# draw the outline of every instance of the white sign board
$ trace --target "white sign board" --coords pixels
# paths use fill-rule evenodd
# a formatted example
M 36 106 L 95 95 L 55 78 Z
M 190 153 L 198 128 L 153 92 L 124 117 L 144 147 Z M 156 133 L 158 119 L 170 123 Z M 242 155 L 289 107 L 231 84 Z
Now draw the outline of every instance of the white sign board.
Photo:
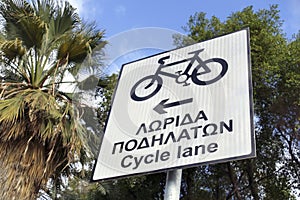
M 210 40 L 159 54 L 123 65 L 108 120 L 106 125 L 104 137 L 94 171 L 93 180 L 100 180 L 159 171 L 196 165 L 255 157 L 255 143 L 253 125 L 252 94 L 249 43 L 249 30 L 246 29 Z

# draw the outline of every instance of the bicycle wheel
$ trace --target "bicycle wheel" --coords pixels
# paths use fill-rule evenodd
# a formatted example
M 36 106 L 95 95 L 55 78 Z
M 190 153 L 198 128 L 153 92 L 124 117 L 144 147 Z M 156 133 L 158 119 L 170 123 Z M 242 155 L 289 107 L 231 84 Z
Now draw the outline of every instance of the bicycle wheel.
M 228 64 L 224 59 L 218 58 L 214 58 L 204 61 L 205 65 L 206 64 L 213 62 L 215 62 L 219 63 L 222 67 L 221 71 L 218 75 L 211 79 L 207 80 L 200 80 L 198 77 L 199 74 L 198 71 L 202 66 L 200 65 L 198 66 L 193 70 L 191 78 L 194 83 L 198 85 L 208 85 L 213 83 L 221 79 L 226 73 L 228 69 Z
M 131 92 L 130 94 L 132 99 L 136 101 L 143 101 L 148 99 L 155 95 L 161 88 L 163 82 L 161 77 L 159 76 L 154 75 L 150 75 L 145 77 L 140 80 L 132 87 Z M 139 93 L 141 93 L 142 94 L 137 94 L 137 90 L 145 90 Z M 152 87 L 153 86 L 155 87 Z M 149 91 L 146 91 L 147 90 Z

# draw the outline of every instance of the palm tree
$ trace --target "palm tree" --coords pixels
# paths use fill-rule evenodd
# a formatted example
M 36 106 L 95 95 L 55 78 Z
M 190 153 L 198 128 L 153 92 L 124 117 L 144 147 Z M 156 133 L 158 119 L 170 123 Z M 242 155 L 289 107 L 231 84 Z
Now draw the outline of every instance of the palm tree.
M 94 50 L 105 45 L 103 38 L 103 31 L 96 30 L 94 26 L 84 24 L 68 2 L 57 3 L 51 0 L 33 0 L 29 3 L 25 0 L 1 0 L 0 5 L 1 24 L 0 41 L 0 164 L 0 180 L 1 184 L 0 195 L 1 199 L 35 199 L 40 189 L 45 188 L 49 179 L 58 180 L 61 174 L 68 175 L 77 163 L 84 160 L 89 154 L 86 137 L 86 131 L 81 122 L 80 112 L 71 94 L 64 93 L 60 89 L 67 73 L 76 75 L 87 57 L 91 57 Z

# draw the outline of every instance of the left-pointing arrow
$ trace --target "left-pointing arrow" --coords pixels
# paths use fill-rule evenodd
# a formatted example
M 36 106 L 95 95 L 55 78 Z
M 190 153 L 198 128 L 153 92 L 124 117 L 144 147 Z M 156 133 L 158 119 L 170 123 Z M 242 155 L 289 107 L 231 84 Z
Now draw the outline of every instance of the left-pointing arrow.
M 169 98 L 162 100 L 158 105 L 153 108 L 153 110 L 160 114 L 163 114 L 168 112 L 164 110 L 167 108 L 173 107 L 175 106 L 179 106 L 184 104 L 191 103 L 193 100 L 193 98 L 191 98 L 183 100 L 170 103 L 165 103 L 170 99 Z

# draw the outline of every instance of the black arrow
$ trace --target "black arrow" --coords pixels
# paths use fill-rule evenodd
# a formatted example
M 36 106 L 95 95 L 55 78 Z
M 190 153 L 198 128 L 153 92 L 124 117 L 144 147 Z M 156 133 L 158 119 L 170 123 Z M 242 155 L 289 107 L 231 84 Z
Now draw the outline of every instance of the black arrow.
M 168 113 L 164 110 L 167 108 L 168 108 L 181 105 L 185 104 L 190 103 L 193 101 L 193 98 L 191 98 L 183 100 L 170 103 L 165 103 L 170 99 L 169 98 L 162 100 L 158 105 L 153 108 L 153 110 L 160 114 Z

